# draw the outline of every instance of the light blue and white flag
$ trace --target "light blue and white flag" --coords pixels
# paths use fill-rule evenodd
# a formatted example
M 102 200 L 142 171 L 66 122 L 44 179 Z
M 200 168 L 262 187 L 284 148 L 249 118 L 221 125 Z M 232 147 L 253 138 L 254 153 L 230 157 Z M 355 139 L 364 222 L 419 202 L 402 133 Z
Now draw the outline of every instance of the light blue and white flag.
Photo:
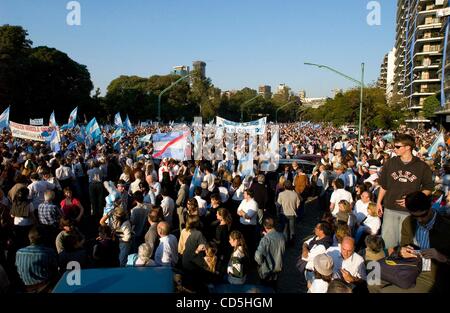
M 195 169 L 191 182 L 189 190 L 189 198 L 195 197 L 194 196 L 194 192 L 196 187 L 200 187 L 201 185 L 202 180 L 202 176 L 198 166 Z
M 97 122 L 95 116 L 86 126 L 86 135 L 95 143 L 99 141 L 100 141 L 101 131 L 99 126 Z
M 120 140 L 121 139 L 123 135 L 123 131 L 122 128 L 117 128 L 112 135 L 112 137 L 111 138 L 116 140 Z
M 70 114 L 68 121 L 68 123 L 63 125 L 61 128 L 61 130 L 64 130 L 74 128 L 76 124 L 77 116 L 77 111 L 78 107 L 76 107 Z
M 382 137 L 382 139 L 388 142 L 393 142 L 394 140 L 394 136 L 392 132 L 391 132 L 387 134 Z
M 0 116 L 0 129 L 7 128 L 9 127 L 9 117 L 10 107 L 8 106 Z
M 428 155 L 431 156 L 437 152 L 439 146 L 447 147 L 446 146 L 445 141 L 444 134 L 442 131 L 435 140 L 428 150 Z
M 123 127 L 122 118 L 121 120 L 120 112 L 117 112 L 114 118 L 114 124 L 115 126 L 120 128 Z
M 58 126 L 58 125 L 55 118 L 55 112 L 53 111 L 50 116 L 49 121 L 49 127 L 53 128 Z
M 61 139 L 58 130 L 54 129 L 51 134 L 50 137 L 50 146 L 52 151 L 55 152 L 59 152 L 61 149 L 60 145 Z
M 139 138 L 138 141 L 139 143 L 150 142 L 152 141 L 152 134 L 148 134 L 144 136 Z
M 246 153 L 248 154 L 239 160 L 238 171 L 243 178 L 249 176 L 250 176 L 254 177 L 253 158 L 253 154 L 251 153 Z
M 128 114 L 124 123 L 124 125 L 125 129 L 129 132 L 133 132 L 134 130 L 132 126 L 129 118 L 128 116 Z

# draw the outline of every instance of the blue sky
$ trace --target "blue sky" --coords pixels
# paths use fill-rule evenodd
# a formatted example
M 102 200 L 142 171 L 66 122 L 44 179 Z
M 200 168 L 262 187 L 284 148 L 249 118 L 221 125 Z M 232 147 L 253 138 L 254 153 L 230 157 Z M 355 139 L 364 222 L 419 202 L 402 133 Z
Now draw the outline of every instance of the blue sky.
M 120 75 L 136 75 L 147 77 L 156 74 L 168 74 L 174 65 L 191 65 L 193 60 L 202 60 L 207 63 L 206 72 L 216 86 L 223 90 L 240 89 L 244 87 L 256 88 L 261 84 L 271 85 L 273 90 L 281 83 L 287 83 L 296 93 L 301 89 L 305 89 L 309 97 L 330 96 L 333 88 L 349 88 L 353 84 L 330 72 L 303 65 L 305 61 L 326 64 L 359 79 L 361 61 L 366 63 L 365 81 L 370 82 L 377 79 L 383 57 L 394 45 L 396 0 L 381 0 L 381 26 L 369 26 L 366 21 L 368 0 L 199 0 L 79 0 L 81 7 L 81 26 L 68 26 L 66 22 L 68 0 L 0 0 L 0 24 L 20 25 L 27 29 L 34 46 L 45 45 L 64 51 L 74 60 L 88 67 L 95 87 L 100 87 L 103 93 L 110 81 Z

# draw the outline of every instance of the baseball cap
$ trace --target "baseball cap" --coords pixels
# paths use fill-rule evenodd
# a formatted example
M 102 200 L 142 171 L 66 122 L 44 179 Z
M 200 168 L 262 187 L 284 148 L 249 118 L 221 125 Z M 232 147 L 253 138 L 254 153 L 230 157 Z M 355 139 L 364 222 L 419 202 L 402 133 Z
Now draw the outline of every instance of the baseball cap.
M 371 165 L 369 168 L 369 170 L 373 170 L 378 171 L 378 167 L 374 165 Z
M 327 276 L 331 275 L 333 272 L 333 261 L 332 257 L 326 254 L 318 254 L 314 259 L 314 267 L 317 272 L 322 275 Z

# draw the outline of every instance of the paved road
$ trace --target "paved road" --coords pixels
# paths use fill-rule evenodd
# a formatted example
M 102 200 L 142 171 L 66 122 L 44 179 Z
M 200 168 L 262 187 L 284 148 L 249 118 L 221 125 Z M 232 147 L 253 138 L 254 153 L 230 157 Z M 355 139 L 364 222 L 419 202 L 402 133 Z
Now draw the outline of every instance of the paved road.
M 320 219 L 321 215 L 317 199 L 316 200 L 305 203 L 305 213 L 303 219 L 296 226 L 295 243 L 291 246 L 287 246 L 284 258 L 283 270 L 278 280 L 278 293 L 306 293 L 307 291 L 306 282 L 303 275 L 296 269 L 296 262 L 300 254 L 302 243 L 305 237 L 311 235 L 316 224 Z

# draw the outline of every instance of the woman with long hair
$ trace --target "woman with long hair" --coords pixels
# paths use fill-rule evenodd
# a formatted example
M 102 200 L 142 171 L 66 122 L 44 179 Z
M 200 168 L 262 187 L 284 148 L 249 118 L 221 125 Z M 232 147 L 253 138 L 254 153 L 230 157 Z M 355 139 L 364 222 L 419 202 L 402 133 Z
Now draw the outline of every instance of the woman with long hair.
M 231 284 L 245 284 L 246 279 L 248 270 L 248 252 L 246 244 L 244 237 L 242 233 L 238 231 L 232 231 L 229 237 L 229 242 L 233 250 L 229 261 L 227 270 L 228 278 L 228 282 Z
M 216 214 L 217 220 L 219 223 L 216 228 L 215 235 L 213 241 L 217 246 L 218 267 L 219 271 L 225 273 L 226 266 L 229 259 L 232 251 L 230 246 L 228 242 L 230 232 L 232 224 L 232 219 L 231 215 L 228 210 L 224 208 L 220 208 Z

